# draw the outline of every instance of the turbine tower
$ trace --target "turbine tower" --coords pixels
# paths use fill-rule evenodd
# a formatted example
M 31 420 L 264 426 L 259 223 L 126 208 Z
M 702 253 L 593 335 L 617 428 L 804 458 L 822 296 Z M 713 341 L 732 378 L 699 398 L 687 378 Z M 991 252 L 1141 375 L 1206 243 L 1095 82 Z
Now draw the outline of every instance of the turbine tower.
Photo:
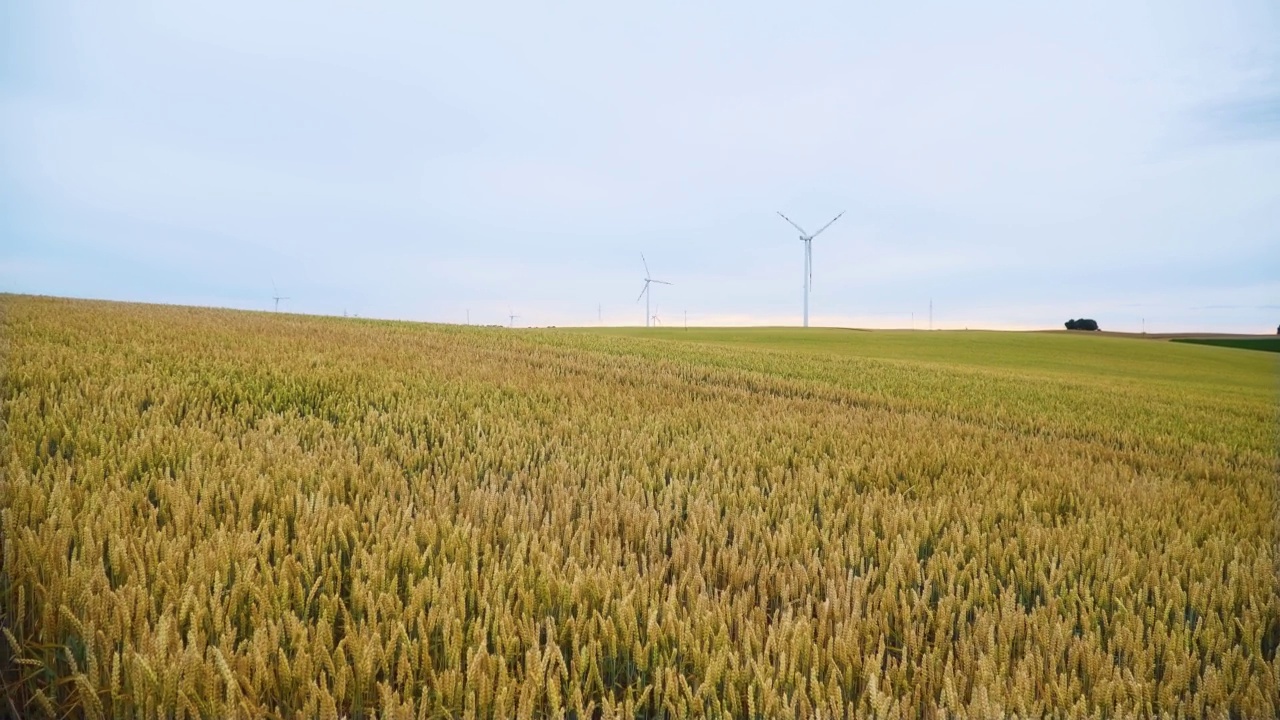
M 803 326 L 807 328 L 809 324 L 809 298 L 812 279 L 812 251 L 811 244 L 813 239 L 824 231 L 843 215 L 845 211 L 843 211 L 817 231 L 810 235 L 801 227 L 779 211 L 778 214 L 801 233 L 799 238 L 804 244 L 804 299 Z
M 643 297 L 646 302 L 646 327 L 651 327 L 652 316 L 650 310 L 650 301 L 651 293 L 650 288 L 652 283 L 668 285 L 672 285 L 672 283 L 652 278 L 643 254 L 641 254 L 646 273 L 644 284 L 642 291 L 638 297 L 637 302 Z

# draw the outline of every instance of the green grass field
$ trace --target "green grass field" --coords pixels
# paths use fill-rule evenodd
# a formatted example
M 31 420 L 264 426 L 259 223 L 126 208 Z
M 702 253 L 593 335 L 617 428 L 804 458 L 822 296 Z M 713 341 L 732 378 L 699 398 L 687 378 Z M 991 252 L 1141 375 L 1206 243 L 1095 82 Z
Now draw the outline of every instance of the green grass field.
M 926 363 L 960 369 L 986 369 L 1015 374 L 1041 374 L 1082 379 L 1124 379 L 1137 382 L 1170 382 L 1215 388 L 1237 386 L 1263 392 L 1274 389 L 1278 361 L 1264 357 L 1243 357 L 1237 354 L 1189 348 L 1172 348 L 1165 344 L 1083 334 L 976 331 L 927 331 L 776 328 L 624 328 L 602 329 L 581 328 L 562 331 L 624 337 L 640 337 L 672 342 L 823 355 Z
M 1280 337 L 1268 337 L 1264 338 L 1186 338 L 1173 339 L 1173 342 L 1196 344 L 1280 353 Z
M 1280 710 L 1280 503 L 1276 484 L 1280 355 L 1229 348 L 1081 334 L 750 329 L 505 329 L 0 296 L 0 712 L 23 717 L 814 717 L 1275 716 Z

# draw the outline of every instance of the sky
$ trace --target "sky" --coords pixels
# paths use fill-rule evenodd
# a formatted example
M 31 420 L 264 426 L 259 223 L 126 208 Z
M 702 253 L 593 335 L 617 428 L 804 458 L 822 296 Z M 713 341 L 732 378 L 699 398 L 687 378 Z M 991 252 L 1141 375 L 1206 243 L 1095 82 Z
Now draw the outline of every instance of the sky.
M 1111 330 L 1273 332 L 1280 321 L 1280 5 L 1273 0 L 858 2 L 445 3 L 441 2 L 178 2 L 18 0 L 0 4 L 0 292 L 271 310 L 278 294 L 281 311 L 484 324 L 544 325 L 644 324 L 642 252 L 655 278 L 653 313 L 666 325 L 798 325 L 803 301 L 803 246 L 779 210 L 810 231 L 847 213 L 813 242 L 812 325 L 929 328 L 944 328 L 1045 329 L 1084 316 Z

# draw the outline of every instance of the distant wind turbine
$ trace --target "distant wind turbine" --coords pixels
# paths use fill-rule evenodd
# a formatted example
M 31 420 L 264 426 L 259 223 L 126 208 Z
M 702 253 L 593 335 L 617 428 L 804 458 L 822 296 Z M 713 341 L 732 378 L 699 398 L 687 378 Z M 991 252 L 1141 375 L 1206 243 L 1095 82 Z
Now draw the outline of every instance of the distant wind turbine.
M 513 310 L 509 310 L 509 318 L 510 326 L 514 328 L 514 320 L 519 318 L 521 316 L 514 314 Z
M 650 327 L 651 320 L 653 319 L 650 312 L 650 302 L 651 292 L 650 288 L 653 283 L 668 285 L 672 285 L 672 283 L 652 278 L 646 260 L 641 253 L 646 275 L 644 285 L 642 291 L 638 297 L 637 302 L 643 297 L 646 302 L 646 327 Z
M 779 211 L 778 214 L 801 233 L 800 239 L 804 244 L 804 306 L 803 323 L 804 327 L 809 327 L 809 298 L 812 279 L 812 240 L 830 226 L 843 215 L 843 211 L 817 231 L 810 235 L 800 226 Z
M 291 298 L 284 296 L 280 296 L 277 288 L 272 277 L 274 308 L 274 309 L 278 313 L 279 303 L 282 300 L 287 300 Z

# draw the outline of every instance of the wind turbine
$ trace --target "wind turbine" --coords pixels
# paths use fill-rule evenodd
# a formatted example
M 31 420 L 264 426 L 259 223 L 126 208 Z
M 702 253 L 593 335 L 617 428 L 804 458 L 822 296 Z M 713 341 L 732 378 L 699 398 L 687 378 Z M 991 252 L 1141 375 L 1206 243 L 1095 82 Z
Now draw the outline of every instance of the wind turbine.
M 520 316 L 516 314 L 509 308 L 509 318 L 510 326 L 514 328 L 514 320 L 519 318 Z
M 273 278 L 272 278 L 274 307 L 275 311 L 278 312 L 278 308 L 280 300 L 287 300 L 291 298 L 284 296 L 280 296 L 277 288 Z
M 809 298 L 812 279 L 812 252 L 811 243 L 814 238 L 829 227 L 846 212 L 843 211 L 825 225 L 811 235 L 793 221 L 779 211 L 778 214 L 801 233 L 799 238 L 804 244 L 804 310 L 803 321 L 804 327 L 809 327 Z
M 642 291 L 636 300 L 638 303 L 642 296 L 646 302 L 646 327 L 650 327 L 651 320 L 653 319 L 650 312 L 650 298 L 651 296 L 650 287 L 652 283 L 668 285 L 672 285 L 672 283 L 652 278 L 644 256 L 641 254 L 646 273 L 644 285 Z

